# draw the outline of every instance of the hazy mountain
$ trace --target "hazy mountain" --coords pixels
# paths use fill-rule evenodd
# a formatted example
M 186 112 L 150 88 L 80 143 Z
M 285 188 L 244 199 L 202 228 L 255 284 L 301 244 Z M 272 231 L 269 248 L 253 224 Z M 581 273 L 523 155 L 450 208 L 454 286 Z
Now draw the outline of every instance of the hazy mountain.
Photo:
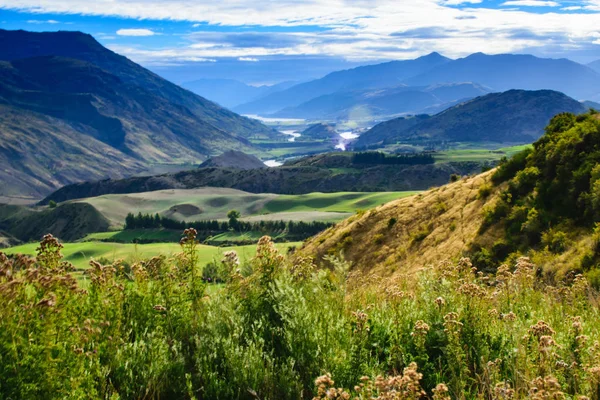
M 310 125 L 310 126 L 304 130 L 301 134 L 301 138 L 316 139 L 330 139 L 339 136 L 335 128 L 335 125 L 331 124 L 321 123 Z
M 437 53 L 433 53 L 414 60 L 396 61 L 360 67 L 331 73 L 322 78 L 297 85 L 285 90 L 266 96 L 261 99 L 235 107 L 234 111 L 245 114 L 270 114 L 288 107 L 297 106 L 311 99 L 336 92 L 346 92 L 374 88 L 392 87 L 401 84 L 404 80 L 427 71 L 435 67 L 440 66 L 451 60 Z
M 403 118 L 391 120 L 377 125 L 361 136 L 356 146 L 368 146 L 380 143 L 389 144 L 401 141 L 431 141 L 525 143 L 532 142 L 543 134 L 544 128 L 552 117 L 561 112 L 583 113 L 588 109 L 583 104 L 559 92 L 546 90 L 536 91 L 512 90 L 506 92 L 489 94 L 455 106 L 436 115 L 411 125 L 412 120 Z
M 539 58 L 529 55 L 514 55 L 510 54 L 494 55 L 488 55 L 481 53 L 477 53 L 464 58 L 455 60 L 406 80 L 407 85 L 427 85 L 456 82 L 475 82 L 489 87 L 495 91 L 504 91 L 512 89 L 541 90 L 546 89 L 559 91 L 577 99 L 594 99 L 600 95 L 600 74 L 588 67 L 566 59 L 547 59 Z
M 138 86 L 177 105 L 186 107 L 193 116 L 230 134 L 243 137 L 248 137 L 258 134 L 271 135 L 275 133 L 258 121 L 242 117 L 168 81 L 142 67 L 123 56 L 117 54 L 105 48 L 90 35 L 79 32 L 69 32 L 65 31 L 40 33 L 36 32 L 0 30 L 0 60 L 10 61 L 18 59 L 42 56 L 58 56 L 72 58 L 88 62 L 118 77 L 122 82 Z
M 143 171 L 152 163 L 177 162 L 197 162 L 209 156 L 230 149 L 253 150 L 245 136 L 256 135 L 269 136 L 277 133 L 258 122 L 237 115 L 166 81 L 124 58 L 103 48 L 91 36 L 78 33 L 32 33 L 20 31 L 0 31 L 0 59 L 11 59 L 0 63 L 0 177 L 5 185 L 0 186 L 0 195 L 21 195 L 42 196 L 62 185 L 78 181 L 131 175 Z M 55 51 L 62 56 L 39 56 Z M 97 65 L 85 60 L 96 61 Z
M 597 60 L 591 63 L 587 64 L 588 66 L 589 67 L 600 73 L 600 60 Z
M 411 87 L 403 85 L 392 88 L 346 92 L 342 92 L 321 96 L 304 103 L 296 107 L 289 107 L 272 115 L 279 117 L 315 119 L 321 118 L 336 119 L 370 119 L 392 117 L 401 114 L 417 114 L 434 107 L 448 108 L 453 104 L 442 106 L 454 101 L 470 99 L 490 92 L 491 91 L 479 85 L 470 83 L 438 85 L 428 87 Z
M 219 104 L 225 107 L 232 108 L 236 106 L 259 98 L 281 90 L 284 90 L 296 84 L 296 82 L 284 82 L 274 85 L 252 86 L 233 79 L 200 79 L 194 81 L 183 83 L 183 87 L 195 93 Z
M 585 107 L 599 111 L 600 111 L 600 104 L 599 102 L 587 101 L 583 101 L 582 103 Z
M 254 156 L 239 151 L 229 150 L 218 156 L 212 157 L 200 165 L 199 168 L 211 168 L 215 167 L 222 168 L 227 168 L 240 169 L 244 170 L 266 168 L 266 165 L 261 160 Z

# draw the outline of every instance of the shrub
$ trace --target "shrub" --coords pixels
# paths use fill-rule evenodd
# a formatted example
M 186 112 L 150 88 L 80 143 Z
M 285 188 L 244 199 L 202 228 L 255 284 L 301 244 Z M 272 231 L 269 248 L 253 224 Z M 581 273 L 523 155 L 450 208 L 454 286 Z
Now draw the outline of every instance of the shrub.
M 461 178 L 461 176 L 457 174 L 454 174 L 454 173 L 450 175 L 450 179 L 449 179 L 451 183 L 459 181 Z
M 570 243 L 570 241 L 566 233 L 552 229 L 550 229 L 542 234 L 542 245 L 548 248 L 548 250 L 556 254 L 560 254 L 566 251 Z
M 52 200 L 50 200 L 48 204 L 48 207 L 51 209 L 53 209 L 57 207 L 57 205 L 56 201 Z
M 379 245 L 383 244 L 385 237 L 383 234 L 376 234 L 373 238 L 373 242 L 378 245 Z
M 491 185 L 487 183 L 483 183 L 479 188 L 478 193 L 478 198 L 483 200 L 488 198 L 491 194 L 493 190 L 492 186 Z
M 387 225 L 388 229 L 390 229 L 397 223 L 397 219 L 395 217 L 391 217 L 388 221 Z

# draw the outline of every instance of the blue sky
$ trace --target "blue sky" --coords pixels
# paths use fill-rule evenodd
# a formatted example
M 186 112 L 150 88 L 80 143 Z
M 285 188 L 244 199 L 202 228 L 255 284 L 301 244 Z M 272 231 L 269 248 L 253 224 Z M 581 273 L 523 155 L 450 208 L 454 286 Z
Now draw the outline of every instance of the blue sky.
M 92 34 L 104 45 L 177 82 L 201 78 L 235 78 L 254 84 L 273 83 L 285 80 L 304 80 L 323 75 L 333 70 L 390 60 L 413 58 L 436 51 L 454 59 L 474 52 L 497 53 L 530 53 L 540 56 L 557 58 L 564 57 L 586 63 L 600 58 L 600 0 L 569 1 L 521 0 L 226 0 L 219 1 L 174 0 L 0 0 L 0 27 L 4 29 L 23 29 L 36 31 L 77 30 Z

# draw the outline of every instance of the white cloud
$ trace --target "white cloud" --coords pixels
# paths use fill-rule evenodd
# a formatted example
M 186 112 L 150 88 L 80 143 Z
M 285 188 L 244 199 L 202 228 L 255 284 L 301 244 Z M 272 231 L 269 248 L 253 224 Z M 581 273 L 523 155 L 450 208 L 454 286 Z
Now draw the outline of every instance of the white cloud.
M 478 4 L 482 3 L 483 0 L 446 0 L 444 4 L 447 5 L 459 5 L 468 3 L 473 4 Z
M 563 13 L 555 12 L 535 13 L 525 9 L 496 9 L 484 7 L 490 2 L 475 0 L 277 0 L 260 2 L 255 0 L 228 0 L 217 2 L 205 0 L 66 0 L 0 0 L 0 9 L 13 9 L 39 13 L 78 14 L 152 20 L 188 21 L 194 27 L 210 25 L 229 26 L 260 26 L 263 33 L 273 26 L 286 26 L 290 30 L 262 40 L 245 33 L 242 39 L 227 35 L 184 36 L 181 42 L 166 49 L 152 50 L 134 47 L 112 48 L 139 62 L 149 64 L 180 62 L 184 60 L 215 60 L 220 57 L 243 58 L 260 58 L 266 56 L 311 55 L 344 57 L 353 60 L 408 59 L 436 50 L 450 57 L 460 57 L 479 51 L 487 53 L 520 52 L 551 45 L 556 49 L 563 48 L 569 50 L 588 47 L 594 40 L 591 35 L 598 30 L 598 14 L 578 12 Z M 559 1 L 524 0 L 509 0 L 504 4 L 518 7 L 526 5 L 560 6 Z M 583 0 L 579 2 L 562 1 L 563 5 L 576 4 L 588 11 L 600 11 L 600 0 Z M 293 32 L 293 26 L 320 26 L 328 29 L 318 32 Z M 145 34 L 159 34 L 147 29 L 122 29 L 119 34 L 141 32 Z M 479 4 L 477 9 L 468 5 Z
M 238 59 L 239 61 L 252 62 L 259 62 L 259 60 L 258 58 L 250 57 L 239 57 Z
M 562 7 L 561 10 L 566 11 L 574 11 L 581 10 L 584 8 L 581 6 L 569 6 L 565 7 Z
M 117 35 L 122 36 L 139 36 L 137 37 L 146 36 L 152 36 L 156 34 L 152 30 L 146 29 L 119 29 L 116 33 Z
M 513 0 L 511 1 L 507 1 L 502 4 L 502 6 L 515 6 L 536 7 L 556 7 L 560 6 L 560 3 L 553 1 L 531 0 Z
M 58 24 L 61 22 L 54 20 L 28 20 L 27 23 L 32 24 Z

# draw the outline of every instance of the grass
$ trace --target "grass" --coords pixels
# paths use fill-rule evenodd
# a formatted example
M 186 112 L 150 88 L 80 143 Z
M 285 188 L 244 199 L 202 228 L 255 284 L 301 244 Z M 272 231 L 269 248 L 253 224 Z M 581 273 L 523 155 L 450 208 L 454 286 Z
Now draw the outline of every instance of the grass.
M 484 148 L 461 148 L 453 149 L 436 153 L 435 156 L 436 162 L 454 162 L 475 161 L 479 162 L 488 161 L 498 161 L 503 157 L 510 157 L 516 153 L 532 146 L 528 144 L 529 145 L 519 145 L 494 149 Z
M 173 219 L 190 221 L 214 219 L 226 219 L 227 212 L 232 209 L 240 211 L 243 217 L 254 221 L 267 220 L 289 220 L 309 222 L 314 221 L 339 221 L 360 209 L 370 208 L 396 199 L 412 195 L 418 192 L 389 192 L 355 193 L 346 192 L 332 193 L 315 193 L 300 195 L 254 194 L 233 189 L 215 188 L 203 188 L 201 189 L 178 189 L 130 194 L 114 194 L 79 200 L 92 205 L 110 220 L 113 228 L 122 228 L 127 213 L 159 214 Z
M 420 193 L 415 191 L 408 191 L 404 192 L 385 192 L 363 193 L 348 192 L 326 193 L 314 193 L 302 195 L 281 195 L 265 204 L 261 212 L 266 213 L 295 212 L 300 212 L 316 210 L 321 211 L 343 213 L 351 213 L 359 210 L 372 208 L 388 202 L 402 198 L 411 196 Z
M 160 255 L 169 256 L 182 251 L 179 244 L 173 243 L 131 244 L 96 242 L 92 241 L 79 243 L 64 243 L 63 255 L 65 260 L 72 263 L 77 269 L 88 269 L 90 259 L 97 259 L 104 258 L 111 260 L 122 259 L 129 262 L 137 261 Z M 201 265 L 220 257 L 225 251 L 235 250 L 243 261 L 254 255 L 256 245 L 225 247 L 220 247 L 204 245 L 198 245 L 198 260 Z M 16 254 L 35 255 L 38 244 L 33 243 L 13 247 L 1 250 L 7 254 Z M 275 245 L 280 251 L 285 252 L 289 246 L 300 246 L 302 243 L 284 243 Z

